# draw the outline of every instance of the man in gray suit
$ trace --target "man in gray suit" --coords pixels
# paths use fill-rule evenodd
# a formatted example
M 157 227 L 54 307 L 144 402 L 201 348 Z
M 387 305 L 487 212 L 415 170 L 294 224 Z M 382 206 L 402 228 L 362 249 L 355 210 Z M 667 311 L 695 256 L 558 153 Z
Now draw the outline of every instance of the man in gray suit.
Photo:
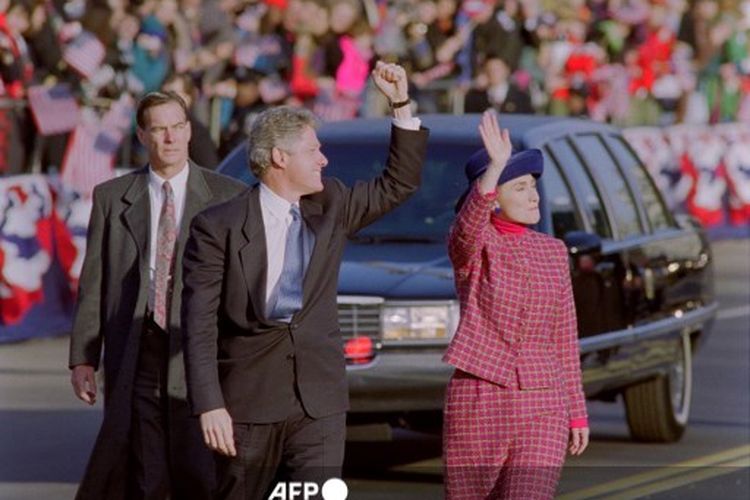
M 179 96 L 170 92 L 147 94 L 137 108 L 137 136 L 148 152 L 149 165 L 130 174 L 99 184 L 95 189 L 70 350 L 71 381 L 76 396 L 92 406 L 98 397 L 95 376 L 103 350 L 105 416 L 77 498 L 207 499 L 212 496 L 215 482 L 213 459 L 203 442 L 197 419 L 192 418 L 187 404 L 180 328 L 182 276 L 182 256 L 191 218 L 203 209 L 231 198 L 243 191 L 244 185 L 193 164 L 188 158 L 188 145 L 191 135 L 186 106 Z

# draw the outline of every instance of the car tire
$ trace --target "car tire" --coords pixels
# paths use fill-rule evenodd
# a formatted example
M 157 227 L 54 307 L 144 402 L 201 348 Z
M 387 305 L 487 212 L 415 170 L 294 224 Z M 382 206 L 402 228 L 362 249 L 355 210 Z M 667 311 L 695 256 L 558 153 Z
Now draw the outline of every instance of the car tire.
M 624 392 L 624 396 L 627 420 L 631 436 L 634 440 L 644 442 L 674 442 L 679 440 L 687 427 L 692 391 L 692 349 L 689 335 L 683 335 L 680 341 L 679 349 L 680 353 L 679 360 L 672 364 L 667 375 L 661 375 L 629 387 Z

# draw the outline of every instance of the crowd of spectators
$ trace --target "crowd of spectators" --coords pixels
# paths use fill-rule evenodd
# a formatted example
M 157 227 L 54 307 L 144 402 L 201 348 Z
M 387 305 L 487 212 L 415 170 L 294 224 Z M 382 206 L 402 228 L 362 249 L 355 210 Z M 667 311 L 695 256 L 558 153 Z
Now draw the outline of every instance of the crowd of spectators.
M 411 95 L 419 112 L 477 112 L 494 105 L 499 111 L 584 116 L 622 126 L 750 121 L 750 0 L 107 0 L 0 0 L 0 152 L 5 158 L 0 174 L 28 169 L 32 153 L 42 166 L 59 166 L 70 134 L 45 137 L 40 141 L 24 102 L 30 85 L 70 82 L 80 103 L 100 110 L 127 91 L 136 98 L 146 92 L 170 87 L 189 98 L 194 134 L 193 158 L 209 167 L 241 141 L 254 115 L 265 107 L 285 103 L 310 107 L 324 120 L 386 114 L 388 107 L 371 88 L 368 76 L 375 59 L 398 61 L 407 67 L 413 88 Z M 83 75 L 61 57 L 66 45 L 80 39 L 81 32 L 93 34 L 106 50 L 103 60 L 94 73 Z M 137 148 L 129 161 L 138 164 Z

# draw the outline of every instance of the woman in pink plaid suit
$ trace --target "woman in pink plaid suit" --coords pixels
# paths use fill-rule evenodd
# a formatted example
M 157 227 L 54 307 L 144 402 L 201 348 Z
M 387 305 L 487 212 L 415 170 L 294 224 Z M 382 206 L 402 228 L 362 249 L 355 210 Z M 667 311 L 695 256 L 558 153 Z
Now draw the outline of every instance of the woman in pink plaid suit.
M 574 456 L 583 452 L 588 443 L 588 425 L 580 371 L 575 310 L 570 280 L 566 248 L 561 241 L 527 228 L 540 220 L 536 182 L 544 167 L 540 150 L 528 150 L 510 156 L 511 144 L 508 131 L 499 127 L 494 112 L 484 113 L 479 129 L 485 148 L 474 154 L 465 167 L 470 186 L 456 209 L 460 209 L 449 238 L 449 251 L 462 310 L 460 324 L 443 360 L 457 368 L 447 388 L 444 412 L 444 453 L 446 498 L 450 500 L 499 498 L 546 499 L 553 498 L 567 447 Z

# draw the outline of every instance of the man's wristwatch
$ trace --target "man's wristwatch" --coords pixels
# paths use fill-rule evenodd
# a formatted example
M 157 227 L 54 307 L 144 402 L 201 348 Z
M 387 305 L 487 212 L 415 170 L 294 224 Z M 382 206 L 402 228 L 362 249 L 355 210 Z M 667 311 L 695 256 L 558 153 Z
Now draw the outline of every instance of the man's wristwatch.
M 392 109 L 396 109 L 409 105 L 411 101 L 409 100 L 411 99 L 407 98 L 405 100 L 397 102 L 390 102 L 390 106 Z

